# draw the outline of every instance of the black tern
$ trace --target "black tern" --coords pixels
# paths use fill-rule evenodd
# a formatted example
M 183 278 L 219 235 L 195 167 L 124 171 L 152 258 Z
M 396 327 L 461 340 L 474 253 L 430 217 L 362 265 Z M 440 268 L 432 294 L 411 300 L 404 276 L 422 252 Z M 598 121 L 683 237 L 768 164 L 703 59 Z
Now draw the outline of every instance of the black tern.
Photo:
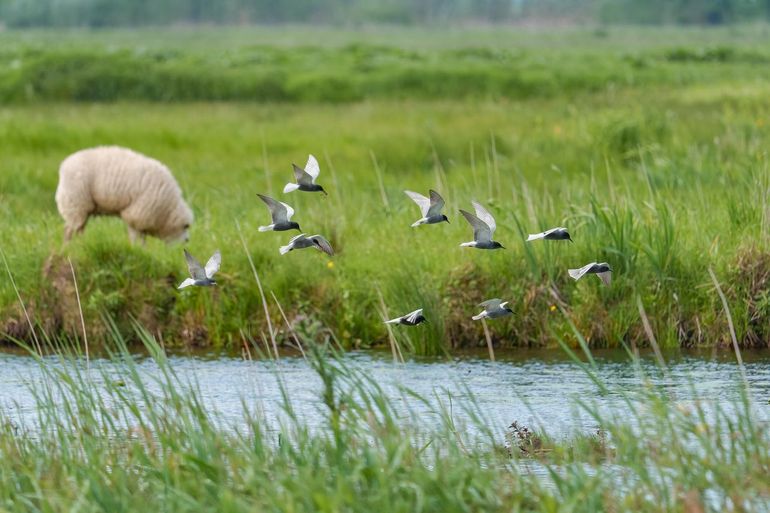
M 573 242 L 566 228 L 562 227 L 558 227 L 536 234 L 529 234 L 527 241 L 531 241 L 540 239 L 551 240 L 567 240 Z
M 410 226 L 415 227 L 424 224 L 434 224 L 442 222 L 449 222 L 447 217 L 441 213 L 445 203 L 442 197 L 435 191 L 431 189 L 429 192 L 430 198 L 424 196 L 418 193 L 408 190 L 404 191 L 419 207 L 423 217 Z
M 184 253 L 187 262 L 188 268 L 191 278 L 187 278 L 179 285 L 178 289 L 182 289 L 189 286 L 208 286 L 217 285 L 213 278 L 214 274 L 219 270 L 221 263 L 221 254 L 218 249 L 208 261 L 204 268 L 185 248 Z
M 282 255 L 296 249 L 302 249 L 312 247 L 333 257 L 334 252 L 329 242 L 325 238 L 320 235 L 305 236 L 305 234 L 301 234 L 292 238 L 287 245 L 280 247 L 279 251 Z
M 577 280 L 586 274 L 596 274 L 606 286 L 609 286 L 611 282 L 611 276 L 612 270 L 609 264 L 605 262 L 601 263 L 592 262 L 579 269 L 568 269 L 569 274 L 573 279 Z
M 471 318 L 474 320 L 487 319 L 493 319 L 509 315 L 514 312 L 508 307 L 506 307 L 509 301 L 503 301 L 497 297 L 480 303 L 479 306 L 485 309 L 479 314 Z
M 427 319 L 422 315 L 423 309 L 421 308 L 410 313 L 400 317 L 385 321 L 385 324 L 400 324 L 408 326 L 414 326 L 427 321 Z
M 297 190 L 308 192 L 319 192 L 327 193 L 322 186 L 316 184 L 315 182 L 320 172 L 320 168 L 318 162 L 315 157 L 311 154 L 304 169 L 292 163 L 294 171 L 295 177 L 297 183 L 289 183 L 284 187 L 283 192 L 288 193 Z
M 272 220 L 272 224 L 258 227 L 260 232 L 271 231 L 285 231 L 295 229 L 301 231 L 298 223 L 290 221 L 294 213 L 294 209 L 286 203 L 280 202 L 270 197 L 261 194 L 257 194 L 267 206 L 270 212 Z
M 464 210 L 460 210 L 461 213 L 471 225 L 474 231 L 474 241 L 460 244 L 460 246 L 467 247 L 472 247 L 480 249 L 492 249 L 505 248 L 500 243 L 492 240 L 492 236 L 496 228 L 496 223 L 492 215 L 482 206 L 473 200 L 472 204 L 475 208 L 476 216 Z

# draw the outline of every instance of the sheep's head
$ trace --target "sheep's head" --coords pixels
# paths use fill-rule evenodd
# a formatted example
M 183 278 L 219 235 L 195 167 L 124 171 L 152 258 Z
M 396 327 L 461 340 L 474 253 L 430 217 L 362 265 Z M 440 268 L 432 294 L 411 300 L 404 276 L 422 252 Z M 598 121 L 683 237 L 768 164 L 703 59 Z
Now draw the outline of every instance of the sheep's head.
M 179 204 L 172 211 L 168 217 L 159 237 L 168 243 L 179 242 L 185 242 L 189 240 L 189 230 L 194 218 L 192 211 L 185 202 L 180 199 Z

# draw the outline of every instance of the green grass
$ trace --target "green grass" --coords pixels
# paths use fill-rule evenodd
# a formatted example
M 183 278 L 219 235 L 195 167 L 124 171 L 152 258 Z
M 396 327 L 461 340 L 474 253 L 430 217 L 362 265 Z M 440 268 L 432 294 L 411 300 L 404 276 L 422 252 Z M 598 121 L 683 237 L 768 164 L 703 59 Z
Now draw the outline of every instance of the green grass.
M 397 341 L 410 353 L 439 354 L 454 347 L 485 345 L 481 326 L 469 320 L 479 302 L 494 296 L 512 300 L 515 316 L 489 324 L 496 345 L 555 345 L 556 336 L 578 343 L 558 309 L 562 306 L 594 347 L 646 342 L 635 299 L 640 296 L 664 347 L 728 344 L 726 319 L 706 269 L 713 267 L 729 299 L 740 344 L 765 347 L 770 339 L 770 302 L 765 291 L 770 275 L 767 230 L 768 67 L 756 63 L 769 55 L 764 27 L 745 27 L 732 31 L 689 31 L 688 36 L 669 30 L 641 30 L 598 36 L 585 31 L 554 34 L 496 32 L 499 38 L 472 31 L 442 35 L 374 29 L 373 46 L 351 45 L 362 33 L 310 32 L 323 46 L 314 49 L 293 31 L 284 39 L 268 43 L 275 31 L 173 31 L 167 40 L 153 31 L 92 33 L 44 32 L 0 34 L 5 62 L 29 54 L 33 59 L 0 70 L 1 90 L 14 69 L 23 74 L 38 62 L 70 62 L 46 80 L 53 87 L 77 85 L 88 66 L 69 67 L 72 54 L 107 55 L 106 45 L 169 52 L 168 66 L 199 70 L 202 77 L 218 76 L 224 52 L 245 58 L 236 83 L 264 66 L 246 57 L 267 54 L 266 74 L 333 77 L 364 91 L 362 101 L 342 102 L 325 96 L 285 98 L 285 102 L 178 102 L 50 103 L 41 99 L 72 99 L 71 94 L 27 95 L 0 111 L 0 216 L 7 221 L 0 232 L 0 244 L 31 316 L 49 332 L 79 337 L 81 327 L 67 256 L 76 268 L 86 323 L 98 344 L 100 315 L 113 315 L 128 337 L 133 317 L 169 344 L 240 347 L 244 338 L 268 336 L 263 307 L 236 226 L 237 219 L 264 286 L 279 343 L 290 338 L 270 292 L 274 292 L 297 331 L 318 342 L 335 335 L 345 348 L 388 344 L 381 318 L 378 288 L 392 316 L 424 306 L 432 323 L 413 330 L 396 327 Z M 150 240 L 146 247 L 130 247 L 124 226 L 116 219 L 92 219 L 84 235 L 63 248 L 62 225 L 53 200 L 59 162 L 74 150 L 98 144 L 122 144 L 160 159 L 171 167 L 196 215 L 189 249 L 202 259 L 221 248 L 224 261 L 217 290 L 174 290 L 186 273 L 181 248 Z M 302 164 L 310 151 L 319 157 L 328 197 L 296 193 L 286 196 L 304 230 L 325 235 L 339 252 L 334 259 L 309 251 L 277 255 L 288 234 L 256 233 L 268 214 L 255 195 L 258 191 L 283 198 L 281 188 L 291 177 L 291 162 Z M 471 231 L 456 210 L 470 207 L 471 198 L 483 202 L 496 215 L 504 251 L 484 252 L 458 248 Z M 432 186 L 446 197 L 451 224 L 411 229 L 418 212 L 402 189 L 426 192 Z M 10 280 L 0 281 L 0 331 L 30 339 Z M 604 259 L 615 267 L 613 286 L 605 290 L 593 276 L 574 284 L 565 269 Z M 523 244 L 527 233 L 559 225 L 570 227 L 576 244 Z M 537 76 L 537 91 L 530 95 L 486 79 L 524 70 Z M 404 83 L 394 78 L 414 53 L 417 83 Z M 467 75 L 465 84 L 432 74 L 426 62 Z M 110 70 L 123 72 L 122 58 L 150 58 L 141 52 L 120 50 Z M 377 69 L 339 75 L 355 63 L 379 62 Z M 188 87 L 163 77 L 158 90 Z M 111 90 L 120 98 L 135 99 L 134 88 Z M 615 73 L 631 79 L 606 82 Z M 309 82 L 307 95 L 321 94 Z
M 197 30 L 186 29 L 90 32 L 38 31 L 0 33 L 0 99 L 7 102 L 148 100 L 163 101 L 347 102 L 373 98 L 420 99 L 453 98 L 519 98 L 563 96 L 588 91 L 606 91 L 628 86 L 641 87 L 698 83 L 732 77 L 768 78 L 768 27 L 760 25 L 718 30 L 631 29 L 534 31 L 523 29 L 410 29 L 373 27 L 357 31 L 304 28 L 279 29 L 267 27 Z
M 603 389 L 626 399 L 630 413 L 600 412 L 591 400 L 577 401 L 577 411 L 594 419 L 599 431 L 557 440 L 517 424 L 506 433 L 486 420 L 468 395 L 450 405 L 449 398 L 429 401 L 405 390 L 396 400 L 358 368 L 320 348 L 313 351 L 309 360 L 319 378 L 320 425 L 311 428 L 294 412 L 290 394 L 283 399 L 284 419 L 263 416 L 245 401 L 243 418 L 234 422 L 206 409 L 197 396 L 195 378 L 177 376 L 155 340 L 139 332 L 158 368 L 151 378 L 139 370 L 116 330 L 110 333 L 107 344 L 113 351 L 112 361 L 94 360 L 88 369 L 68 352 L 41 362 L 42 379 L 28 385 L 35 396 L 35 408 L 20 421 L 0 412 L 0 507 L 5 511 L 139 511 L 150 505 L 163 511 L 397 511 L 638 511 L 642 512 L 756 510 L 770 497 L 766 471 L 770 462 L 768 426 L 755 419 L 755 407 L 745 394 L 730 411 L 709 407 L 709 399 L 680 403 L 663 389 L 650 386 L 635 392 Z M 432 409 L 430 415 L 403 412 L 416 402 Z M 456 408 L 463 408 L 471 419 L 465 426 L 455 420 Z

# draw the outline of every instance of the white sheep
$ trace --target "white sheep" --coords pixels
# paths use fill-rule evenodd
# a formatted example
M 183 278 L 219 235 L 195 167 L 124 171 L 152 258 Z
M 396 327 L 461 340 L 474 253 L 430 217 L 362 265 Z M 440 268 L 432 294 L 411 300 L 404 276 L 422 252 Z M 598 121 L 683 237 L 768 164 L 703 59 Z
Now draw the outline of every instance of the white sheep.
M 58 209 L 65 222 L 65 240 L 70 240 L 74 234 L 82 232 L 91 215 L 111 215 L 120 216 L 128 226 L 129 236 L 133 243 L 138 237 L 143 241 L 147 234 L 169 242 L 188 239 L 188 230 L 193 220 L 193 213 L 184 201 L 179 187 L 169 169 L 160 162 L 129 149 L 115 146 L 102 146 L 79 151 L 69 156 L 60 164 L 59 181 L 55 197 Z

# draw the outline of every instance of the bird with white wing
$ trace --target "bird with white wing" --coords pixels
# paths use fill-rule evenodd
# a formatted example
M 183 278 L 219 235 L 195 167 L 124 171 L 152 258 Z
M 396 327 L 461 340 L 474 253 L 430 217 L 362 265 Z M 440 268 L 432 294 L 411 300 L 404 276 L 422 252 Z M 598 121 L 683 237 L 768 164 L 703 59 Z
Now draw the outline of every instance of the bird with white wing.
M 213 254 L 204 267 L 184 248 L 184 253 L 187 263 L 189 272 L 191 277 L 186 279 L 179 285 L 178 289 L 182 289 L 191 286 L 211 286 L 216 285 L 216 281 L 212 278 L 219 269 L 221 264 L 221 252 L 218 250 Z
M 578 269 L 569 269 L 568 272 L 571 277 L 576 281 L 587 274 L 596 274 L 599 279 L 607 286 L 610 286 L 612 270 L 609 264 L 605 262 L 601 263 L 592 262 Z
M 470 224 L 473 229 L 474 241 L 459 244 L 463 247 L 470 247 L 491 250 L 505 247 L 500 243 L 491 239 L 496 229 L 496 223 L 494 217 L 483 206 L 476 202 L 472 201 L 475 211 L 475 215 L 461 209 L 460 212 Z
M 528 235 L 527 242 L 540 239 L 549 240 L 567 240 L 573 242 L 567 229 L 563 227 L 556 227 L 558 228 L 553 228 L 540 233 Z
M 257 194 L 260 198 L 267 206 L 270 212 L 272 221 L 271 225 L 261 226 L 257 229 L 261 232 L 272 231 L 285 231 L 295 229 L 301 231 L 298 223 L 290 221 L 295 212 L 293 208 L 287 204 L 276 200 L 270 197 L 261 194 Z
M 510 315 L 513 313 L 512 309 L 506 306 L 509 301 L 503 301 L 497 297 L 483 302 L 477 305 L 484 308 L 482 312 L 472 317 L 473 320 L 489 319 L 493 319 Z
M 295 176 L 296 183 L 287 183 L 282 192 L 287 193 L 297 190 L 308 192 L 322 192 L 326 195 L 328 195 L 324 188 L 315 183 L 320 173 L 320 167 L 316 158 L 311 154 L 308 158 L 305 168 L 301 168 L 295 164 L 292 164 Z
M 414 326 L 427 321 L 423 314 L 423 309 L 421 308 L 403 316 L 392 319 L 384 322 L 387 324 L 399 324 L 409 326 Z
M 281 255 L 285 254 L 296 249 L 314 248 L 327 254 L 333 256 L 334 252 L 329 241 L 320 235 L 307 236 L 303 233 L 292 238 L 287 245 L 280 247 L 279 251 Z
M 448 218 L 440 212 L 446 203 L 443 199 L 436 191 L 431 189 L 429 192 L 430 196 L 429 198 L 418 193 L 408 190 L 404 191 L 406 195 L 410 197 L 419 207 L 422 215 L 422 217 L 412 224 L 412 228 L 424 224 L 434 224 L 444 222 L 449 223 Z

